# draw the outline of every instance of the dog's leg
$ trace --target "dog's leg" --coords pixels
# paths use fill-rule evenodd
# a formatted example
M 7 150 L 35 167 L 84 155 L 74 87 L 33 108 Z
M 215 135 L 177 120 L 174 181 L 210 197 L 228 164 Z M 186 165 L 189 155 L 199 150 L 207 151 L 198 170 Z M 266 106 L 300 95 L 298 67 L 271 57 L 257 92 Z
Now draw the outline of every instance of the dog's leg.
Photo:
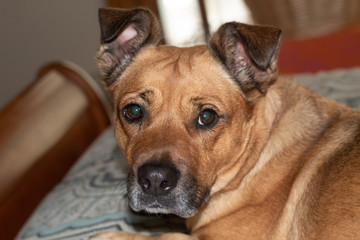
M 159 236 L 153 237 L 140 234 L 134 234 L 126 232 L 105 232 L 107 233 L 102 233 L 90 239 L 93 240 L 196 240 L 198 239 L 192 236 L 180 233 L 170 233 Z

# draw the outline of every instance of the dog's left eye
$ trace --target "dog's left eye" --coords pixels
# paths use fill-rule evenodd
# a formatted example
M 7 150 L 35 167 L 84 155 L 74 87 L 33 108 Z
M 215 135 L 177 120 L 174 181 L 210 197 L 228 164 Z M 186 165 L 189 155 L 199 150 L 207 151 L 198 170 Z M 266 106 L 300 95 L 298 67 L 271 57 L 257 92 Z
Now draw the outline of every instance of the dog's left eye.
M 213 110 L 209 109 L 206 109 L 200 113 L 198 117 L 197 123 L 199 127 L 213 127 L 216 123 L 218 119 L 218 117 L 217 113 Z
M 134 122 L 142 119 L 143 113 L 142 109 L 139 105 L 135 104 L 130 104 L 126 106 L 123 109 L 122 113 L 125 118 L 128 122 Z

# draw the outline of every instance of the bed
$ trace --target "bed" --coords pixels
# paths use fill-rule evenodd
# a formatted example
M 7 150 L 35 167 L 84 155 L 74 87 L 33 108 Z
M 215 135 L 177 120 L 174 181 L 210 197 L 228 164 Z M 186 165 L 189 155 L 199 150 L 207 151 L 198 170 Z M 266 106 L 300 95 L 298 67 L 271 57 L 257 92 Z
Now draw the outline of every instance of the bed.
M 88 239 L 95 234 L 104 231 L 129 231 L 156 235 L 162 232 L 177 231 L 186 231 L 183 220 L 174 216 L 164 216 L 142 215 L 132 212 L 128 207 L 126 199 L 126 174 L 128 166 L 125 158 L 118 148 L 113 133 L 111 125 L 87 150 L 78 160 L 60 184 L 51 191 L 28 220 L 16 237 L 19 240 L 48 240 L 61 239 L 65 240 L 76 239 Z M 315 92 L 356 109 L 360 110 L 360 67 L 344 70 L 338 70 L 327 72 L 320 72 L 316 74 L 307 74 L 295 75 L 294 79 L 300 83 L 305 85 Z

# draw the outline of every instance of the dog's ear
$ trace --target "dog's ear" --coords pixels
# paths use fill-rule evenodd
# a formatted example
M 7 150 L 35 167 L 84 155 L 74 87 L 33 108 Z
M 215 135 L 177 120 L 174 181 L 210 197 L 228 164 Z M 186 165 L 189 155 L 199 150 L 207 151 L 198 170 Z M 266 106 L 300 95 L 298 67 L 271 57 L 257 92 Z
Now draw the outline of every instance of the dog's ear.
M 281 30 L 273 27 L 258 26 L 254 26 L 233 22 L 222 25 L 216 33 L 212 37 L 209 44 L 211 53 L 225 65 L 226 69 L 239 85 L 244 93 L 252 92 L 255 89 L 262 94 L 264 94 L 269 86 L 273 83 L 277 75 L 277 55 L 280 43 Z
M 98 65 L 102 78 L 107 86 L 110 86 L 122 73 L 141 49 L 147 46 L 154 45 L 158 45 L 162 37 L 159 23 L 156 17 L 148 10 L 140 8 L 130 10 L 110 8 L 99 9 L 99 18 L 101 33 L 101 44 L 97 54 L 97 59 Z

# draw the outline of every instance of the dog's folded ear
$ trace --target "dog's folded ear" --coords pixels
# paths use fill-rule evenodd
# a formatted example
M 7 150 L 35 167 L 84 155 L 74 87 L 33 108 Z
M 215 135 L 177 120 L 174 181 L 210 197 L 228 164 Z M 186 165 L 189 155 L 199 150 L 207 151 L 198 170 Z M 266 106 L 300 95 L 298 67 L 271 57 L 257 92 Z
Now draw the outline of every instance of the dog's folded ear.
M 233 22 L 222 25 L 216 33 L 212 37 L 209 44 L 211 51 L 215 57 L 224 64 L 228 72 L 240 86 L 244 93 L 249 93 L 256 89 L 259 93 L 264 94 L 269 86 L 273 83 L 276 78 L 277 72 L 277 56 L 280 43 L 281 30 L 276 28 L 263 26 L 254 26 Z
M 110 8 L 99 9 L 99 18 L 101 33 L 101 45 L 97 55 L 97 60 L 100 72 L 106 85 L 109 86 L 116 81 L 116 80 L 122 73 L 141 49 L 147 46 L 158 45 L 162 37 L 159 23 L 157 19 L 149 10 L 140 8 L 130 10 Z

